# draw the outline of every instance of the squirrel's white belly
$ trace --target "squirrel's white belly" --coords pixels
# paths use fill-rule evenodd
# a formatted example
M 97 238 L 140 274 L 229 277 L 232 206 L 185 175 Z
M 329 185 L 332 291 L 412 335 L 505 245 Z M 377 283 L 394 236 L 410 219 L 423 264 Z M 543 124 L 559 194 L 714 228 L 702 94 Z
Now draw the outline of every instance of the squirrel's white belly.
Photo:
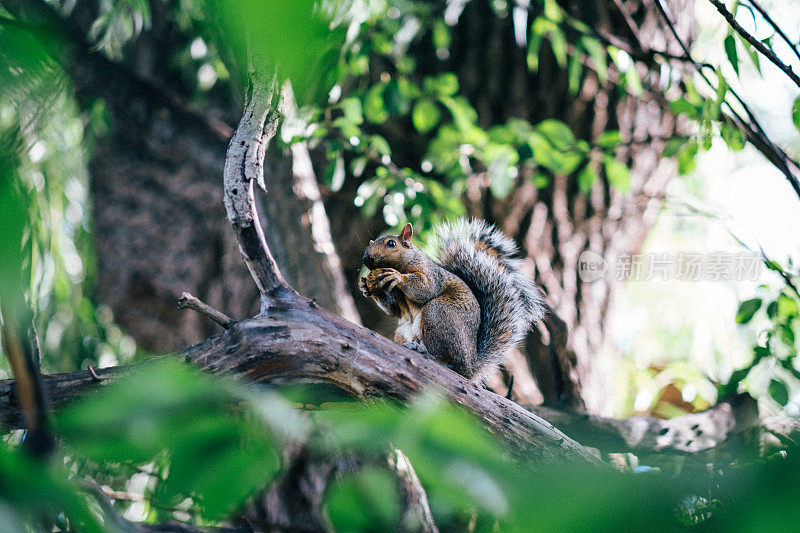
M 402 315 L 398 322 L 398 326 L 395 335 L 395 341 L 399 343 L 414 342 L 422 343 L 421 320 L 421 308 L 409 306 L 409 312 Z

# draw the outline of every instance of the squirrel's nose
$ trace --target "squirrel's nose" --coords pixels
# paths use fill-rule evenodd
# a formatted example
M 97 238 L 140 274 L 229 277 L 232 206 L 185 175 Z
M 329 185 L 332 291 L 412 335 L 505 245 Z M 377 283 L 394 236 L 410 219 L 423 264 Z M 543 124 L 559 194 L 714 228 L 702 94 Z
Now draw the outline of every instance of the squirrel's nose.
M 365 252 L 363 258 L 363 264 L 368 268 L 372 269 L 374 265 L 374 261 L 373 257 L 368 253 L 370 252 Z

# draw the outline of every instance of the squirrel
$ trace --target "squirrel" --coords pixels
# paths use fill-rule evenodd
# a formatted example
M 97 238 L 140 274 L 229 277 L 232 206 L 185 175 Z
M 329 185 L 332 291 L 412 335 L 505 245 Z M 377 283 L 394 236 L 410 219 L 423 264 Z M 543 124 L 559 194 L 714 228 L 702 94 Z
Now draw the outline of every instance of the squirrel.
M 507 352 L 522 340 L 534 322 L 544 318 L 546 307 L 542 293 L 520 270 L 522 260 L 513 258 L 518 252 L 516 244 L 495 227 L 481 220 L 463 218 L 451 223 L 441 223 L 433 229 L 438 248 L 435 261 L 412 243 L 413 227 L 407 223 L 399 235 L 386 235 L 370 242 L 363 255 L 363 263 L 369 270 L 368 275 L 360 279 L 359 288 L 366 297 L 371 297 L 386 313 L 399 319 L 394 341 L 431 357 L 473 381 L 480 381 L 502 362 Z

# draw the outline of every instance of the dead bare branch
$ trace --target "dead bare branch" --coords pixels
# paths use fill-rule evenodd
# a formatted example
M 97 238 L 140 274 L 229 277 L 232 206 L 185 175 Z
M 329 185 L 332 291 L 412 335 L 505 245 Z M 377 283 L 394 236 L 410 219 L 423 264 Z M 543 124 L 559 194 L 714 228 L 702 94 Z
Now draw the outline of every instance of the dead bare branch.
M 428 502 L 427 495 L 408 457 L 400 449 L 396 449 L 388 455 L 389 466 L 394 472 L 397 478 L 401 496 L 403 512 L 400 527 L 402 531 L 424 533 L 439 533 L 438 528 L 435 523 Z
M 264 158 L 267 146 L 277 130 L 278 115 L 275 103 L 278 97 L 276 80 L 268 81 L 255 77 L 252 81 L 246 98 L 243 116 L 229 144 L 224 171 L 224 201 L 229 220 L 234 228 L 243 258 L 261 294 L 263 312 L 268 308 L 270 295 L 279 292 L 293 291 L 280 272 L 266 242 L 256 209 L 254 183 L 264 188 Z
M 178 307 L 182 309 L 191 309 L 226 329 L 235 321 L 226 315 L 195 297 L 187 292 L 183 292 L 178 301 Z

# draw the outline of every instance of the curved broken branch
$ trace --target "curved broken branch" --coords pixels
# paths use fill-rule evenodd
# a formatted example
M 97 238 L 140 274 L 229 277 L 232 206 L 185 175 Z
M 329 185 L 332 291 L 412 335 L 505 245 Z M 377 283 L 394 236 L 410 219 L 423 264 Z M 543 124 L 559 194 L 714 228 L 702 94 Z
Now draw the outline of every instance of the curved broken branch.
M 279 270 L 266 242 L 256 209 L 254 183 L 264 189 L 264 158 L 268 144 L 277 131 L 278 115 L 275 103 L 278 97 L 275 79 L 266 83 L 256 78 L 249 89 L 242 118 L 229 144 L 224 171 L 224 201 L 229 220 L 234 228 L 243 258 L 261 294 L 263 314 L 269 303 L 269 295 L 281 291 L 293 292 Z

